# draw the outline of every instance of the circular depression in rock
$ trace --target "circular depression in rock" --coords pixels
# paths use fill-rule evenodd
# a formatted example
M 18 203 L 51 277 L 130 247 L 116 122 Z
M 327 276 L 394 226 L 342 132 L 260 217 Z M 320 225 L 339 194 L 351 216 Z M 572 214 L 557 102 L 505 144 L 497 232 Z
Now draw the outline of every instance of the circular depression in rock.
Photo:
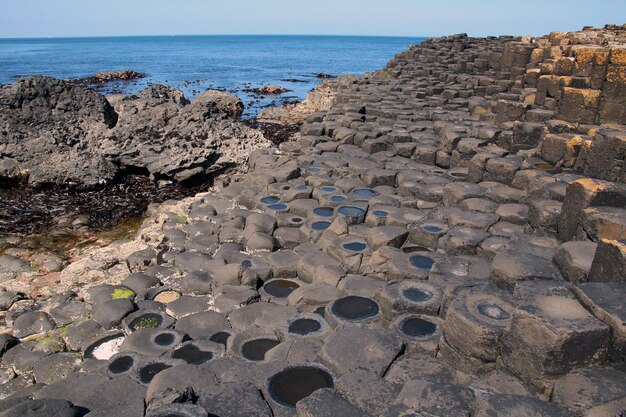
M 133 357 L 129 355 L 121 355 L 110 361 L 107 367 L 108 371 L 112 374 L 117 375 L 125 373 L 129 371 L 134 365 L 135 361 Z
M 114 355 L 119 352 L 120 345 L 121 345 L 125 338 L 123 334 L 119 332 L 119 334 L 108 335 L 96 341 L 86 348 L 83 356 L 86 358 L 94 358 L 100 360 L 108 360 Z
M 218 332 L 214 334 L 209 338 L 210 341 L 226 346 L 227 342 L 227 341 L 231 335 L 230 333 L 226 332 Z
M 352 193 L 353 195 L 362 196 L 372 197 L 377 195 L 376 192 L 373 191 L 369 189 L 355 189 L 357 190 L 353 190 Z
M 486 301 L 481 302 L 477 303 L 476 307 L 479 313 L 484 316 L 494 320 L 506 320 L 510 318 L 510 314 L 502 308 L 495 303 Z
M 402 247 L 403 252 L 409 254 L 407 253 L 426 252 L 431 252 L 431 250 L 427 248 L 419 246 L 407 246 L 403 248 Z
M 360 252 L 364 251 L 367 247 L 367 244 L 366 244 L 362 242 L 347 242 L 349 243 L 345 243 L 341 246 L 348 251 L 356 252 Z
M 311 228 L 316 231 L 323 231 L 330 227 L 331 223 L 326 221 L 316 221 L 318 222 L 314 222 L 311 224 Z
M 271 398 L 276 402 L 286 407 L 294 408 L 297 402 L 307 397 L 317 390 L 324 388 L 334 388 L 334 382 L 332 376 L 323 369 L 311 366 L 300 366 L 286 369 L 272 376 L 268 382 L 268 391 Z
M 378 217 L 387 217 L 389 213 L 385 211 L 379 210 L 375 210 L 377 211 L 373 211 L 373 214 Z
M 428 291 L 418 288 L 410 287 L 403 290 L 402 293 L 405 298 L 411 301 L 419 303 L 428 301 L 433 298 L 433 294 Z
M 288 207 L 286 204 L 282 203 L 278 203 L 276 204 L 272 204 L 267 206 L 267 208 L 271 210 L 281 212 L 281 211 L 285 211 L 289 208 Z
M 334 195 L 330 197 L 330 201 L 335 203 L 339 203 L 343 202 L 347 200 L 347 197 L 339 195 Z
M 326 193 L 336 192 L 338 189 L 334 187 L 324 186 L 320 188 L 320 190 Z
M 258 339 L 251 340 L 243 344 L 241 351 L 242 357 L 248 360 L 253 361 L 263 361 L 265 358 L 265 354 L 280 343 L 278 340 L 262 338 Z
M 361 208 L 353 206 L 343 206 L 338 209 L 338 213 L 341 215 L 349 217 L 361 217 L 365 215 L 365 210 Z
M 441 226 L 435 225 L 424 225 L 422 228 L 425 232 L 433 234 L 440 233 L 444 230 L 443 229 Z
M 434 334 L 437 330 L 437 325 L 430 321 L 417 317 L 412 317 L 401 322 L 400 329 L 405 335 L 412 337 L 418 338 L 422 338 L 430 336 Z
M 424 270 L 430 270 L 434 264 L 434 260 L 432 258 L 424 256 L 419 255 L 415 255 L 410 258 L 410 264 L 416 268 Z
M 168 346 L 174 343 L 176 339 L 175 335 L 171 333 L 161 333 L 154 337 L 154 343 L 159 346 L 163 347 Z
M 275 204 L 280 202 L 280 198 L 276 196 L 268 196 L 260 198 L 260 202 L 263 204 L 270 205 Z
M 317 332 L 321 330 L 322 326 L 320 322 L 316 320 L 308 318 L 301 318 L 294 321 L 290 324 L 288 328 L 288 332 L 293 334 L 302 335 L 302 336 L 310 334 Z
M 354 321 L 364 320 L 376 316 L 379 312 L 379 307 L 377 303 L 371 299 L 358 296 L 349 296 L 336 300 L 333 304 L 331 310 L 333 314 L 345 320 Z
M 171 366 L 165 363 L 159 362 L 153 362 L 155 363 L 150 363 L 144 366 L 140 369 L 138 374 L 140 382 L 143 384 L 148 385 L 157 374 L 162 371 L 171 367 Z
M 272 296 L 280 298 L 284 298 L 289 296 L 294 290 L 301 286 L 293 281 L 278 279 L 267 282 L 263 287 L 266 293 Z
M 190 343 L 183 346 L 175 350 L 172 354 L 172 358 L 185 360 L 189 364 L 196 365 L 200 365 L 205 363 L 209 361 L 214 358 L 214 353 L 209 351 L 204 351 L 195 345 Z
M 541 162 L 534 164 L 534 168 L 538 169 L 539 170 L 548 171 L 554 169 L 554 165 L 551 164 L 546 162 Z
M 157 293 L 153 298 L 153 300 L 159 302 L 163 304 L 167 304 L 171 302 L 176 300 L 181 297 L 181 294 L 176 291 L 172 290 L 164 289 L 164 290 Z
M 323 217 L 332 217 L 334 213 L 334 209 L 330 207 L 318 207 L 314 209 L 313 208 L 313 213 L 318 216 Z
M 142 328 L 157 328 L 161 326 L 163 322 L 163 317 L 156 313 L 147 313 L 139 316 L 134 319 L 128 324 L 128 328 L 132 331 Z
M 310 167 L 306 169 L 308 170 L 306 171 L 314 173 L 318 173 L 322 170 L 320 168 L 316 167 Z

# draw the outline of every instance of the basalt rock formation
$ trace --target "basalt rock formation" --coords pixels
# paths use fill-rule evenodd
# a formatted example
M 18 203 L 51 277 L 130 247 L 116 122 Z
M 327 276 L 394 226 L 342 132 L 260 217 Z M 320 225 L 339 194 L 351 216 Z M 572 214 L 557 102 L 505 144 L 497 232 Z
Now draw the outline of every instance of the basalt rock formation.
M 251 152 L 249 172 L 224 177 L 216 191 L 153 208 L 134 239 L 95 251 L 54 275 L 45 275 L 25 259 L 10 254 L 0 258 L 1 304 L 7 331 L 0 339 L 4 384 L 0 385 L 2 415 L 15 416 L 44 406 L 69 415 L 180 416 L 440 416 L 453 417 L 570 416 L 621 416 L 626 408 L 626 314 L 624 310 L 626 250 L 625 120 L 617 103 L 623 103 L 624 71 L 625 25 L 538 37 L 471 38 L 461 35 L 429 40 L 398 55 L 385 69 L 360 77 L 337 80 L 337 92 L 328 110 L 309 115 L 298 140 Z
M 68 80 L 73 83 L 85 85 L 95 85 L 108 83 L 114 81 L 128 81 L 138 79 L 145 78 L 146 74 L 140 73 L 130 69 L 125 70 L 104 72 L 97 72 L 94 76 L 77 79 Z
M 208 90 L 190 102 L 177 90 L 161 85 L 151 86 L 139 95 L 116 100 L 113 107 L 105 97 L 92 90 L 48 77 L 31 77 L 5 87 L 0 92 L 0 123 L 3 127 L 0 142 L 0 175 L 7 179 L 19 177 L 36 186 L 51 184 L 76 186 L 88 188 L 113 181 L 125 171 L 146 173 L 157 179 L 168 179 L 182 182 L 209 176 L 227 167 L 244 164 L 250 150 L 267 144 L 259 133 L 239 123 L 238 119 L 243 109 L 241 101 L 237 98 L 218 91 Z

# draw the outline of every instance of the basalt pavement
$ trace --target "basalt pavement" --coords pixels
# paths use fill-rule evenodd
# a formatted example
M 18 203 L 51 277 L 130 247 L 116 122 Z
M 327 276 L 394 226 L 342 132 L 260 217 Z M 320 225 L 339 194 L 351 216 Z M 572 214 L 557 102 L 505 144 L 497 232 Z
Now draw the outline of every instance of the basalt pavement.
M 543 38 L 469 38 L 463 35 L 429 40 L 398 55 L 385 69 L 358 78 L 340 78 L 331 110 L 310 114 L 297 141 L 251 153 L 249 173 L 226 177 L 216 191 L 154 208 L 133 241 L 119 242 L 77 261 L 58 275 L 48 299 L 29 299 L 10 285 L 26 266 L 18 258 L 3 257 L 6 290 L 1 296 L 9 333 L 2 335 L 0 416 L 234 417 L 239 416 L 464 416 L 569 416 L 620 417 L 626 410 L 626 164 L 626 26 L 609 26 L 572 33 L 553 33 Z

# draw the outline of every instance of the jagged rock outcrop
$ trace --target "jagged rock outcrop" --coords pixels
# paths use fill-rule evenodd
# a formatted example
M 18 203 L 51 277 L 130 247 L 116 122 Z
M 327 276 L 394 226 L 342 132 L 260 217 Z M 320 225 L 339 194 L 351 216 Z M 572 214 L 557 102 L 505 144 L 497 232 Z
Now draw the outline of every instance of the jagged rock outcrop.
M 207 90 L 191 102 L 179 91 L 162 85 L 151 86 L 139 95 L 124 98 L 115 102 L 116 109 L 98 92 L 48 77 L 31 77 L 0 90 L 0 123 L 2 127 L 0 145 L 0 175 L 7 177 L 27 177 L 30 184 L 37 186 L 48 184 L 77 185 L 88 188 L 114 180 L 121 173 L 128 170 L 144 172 L 158 178 L 185 181 L 211 174 L 229 166 L 244 164 L 250 149 L 267 145 L 260 134 L 236 121 L 244 109 L 240 99 L 218 91 Z
M 551 105 L 537 104 L 537 67 L 552 62 L 545 54 L 570 54 L 572 45 L 588 44 L 618 49 L 625 41 L 626 25 L 540 38 L 471 38 L 461 35 L 429 40 L 399 55 L 383 70 L 350 80 L 341 80 L 329 110 L 308 116 L 299 140 L 251 153 L 248 173 L 229 176 L 214 191 L 153 209 L 133 241 L 98 250 L 69 265 L 59 274 L 54 291 L 79 288 L 79 295 L 52 296 L 41 291 L 29 301 L 18 296 L 31 285 L 29 262 L 12 256 L 0 259 L 6 292 L 0 294 L 12 335 L 4 335 L 5 346 L 23 338 L 2 356 L 2 365 L 19 376 L 1 386 L 2 392 L 24 397 L 64 399 L 97 415 L 140 414 L 145 401 L 148 415 L 292 416 L 301 415 L 495 417 L 528 416 L 619 416 L 626 407 L 626 312 L 624 308 L 626 257 L 626 187 L 621 176 L 624 125 L 591 125 L 585 121 L 592 112 L 598 124 L 598 109 L 562 120 L 555 109 L 568 108 L 555 96 Z M 50 369 L 63 369 L 66 376 L 53 382 Z M 117 402 L 120 390 L 128 391 L 122 412 Z M 570 134 L 571 144 L 557 145 L 560 134 Z M 80 394 L 86 385 L 102 399 Z M 28 305 L 49 298 L 44 309 Z

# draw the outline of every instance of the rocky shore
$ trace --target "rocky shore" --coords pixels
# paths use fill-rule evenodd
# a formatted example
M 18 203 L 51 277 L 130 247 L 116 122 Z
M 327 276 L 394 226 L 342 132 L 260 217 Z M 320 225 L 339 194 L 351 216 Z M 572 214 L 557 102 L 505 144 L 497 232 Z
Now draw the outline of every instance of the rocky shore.
M 16 255 L 0 256 L 0 300 L 4 333 L 0 340 L 0 416 L 126 416 L 130 417 L 283 416 L 488 417 L 557 416 L 619 417 L 626 409 L 626 25 L 544 36 L 472 38 L 462 35 L 428 40 L 396 56 L 385 69 L 363 76 L 332 79 L 332 96 L 325 111 L 294 112 L 305 119 L 298 140 L 250 151 L 243 172 L 220 177 L 211 191 L 150 208 L 135 237 L 89 252 L 58 272 L 48 272 Z M 154 90 L 141 97 L 108 104 L 93 94 L 80 99 L 98 109 L 72 119 L 74 98 L 60 103 L 50 116 L 68 148 L 78 129 L 91 138 L 116 128 L 116 134 L 80 147 L 105 160 L 112 142 L 136 151 L 119 159 L 131 167 L 150 153 L 134 141 L 136 134 L 149 142 L 157 128 L 151 124 L 129 131 L 126 117 L 137 117 L 139 107 L 155 108 L 164 119 L 157 132 L 184 138 L 187 148 L 153 150 L 153 163 L 140 166 L 154 175 L 192 177 L 193 167 L 166 169 L 181 150 L 204 153 L 208 134 L 224 127 L 245 130 L 228 116 L 237 106 L 210 99 L 186 103 L 172 91 Z M 42 84 L 62 88 L 50 80 L 34 79 L 1 94 L 2 116 L 14 150 L 30 137 L 46 138 L 44 130 L 14 129 L 15 112 L 39 113 L 39 99 L 20 107 Z M 88 178 L 109 178 L 105 169 L 89 173 Z M 47 161 L 33 163 L 34 179 L 45 178 L 36 167 Z M 215 129 L 190 124 L 199 117 Z M 218 114 L 216 125 L 205 117 Z

